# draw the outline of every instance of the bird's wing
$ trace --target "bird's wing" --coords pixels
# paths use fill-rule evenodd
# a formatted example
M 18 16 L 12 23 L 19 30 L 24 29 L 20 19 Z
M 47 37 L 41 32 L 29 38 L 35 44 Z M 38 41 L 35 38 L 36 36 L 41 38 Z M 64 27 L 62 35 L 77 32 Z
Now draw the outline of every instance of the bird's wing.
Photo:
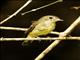
M 25 35 L 26 33 L 25 37 L 33 30 L 38 23 L 37 22 L 36 20 L 35 23 L 34 21 L 30 27 L 29 27 L 27 31 L 25 31 Z

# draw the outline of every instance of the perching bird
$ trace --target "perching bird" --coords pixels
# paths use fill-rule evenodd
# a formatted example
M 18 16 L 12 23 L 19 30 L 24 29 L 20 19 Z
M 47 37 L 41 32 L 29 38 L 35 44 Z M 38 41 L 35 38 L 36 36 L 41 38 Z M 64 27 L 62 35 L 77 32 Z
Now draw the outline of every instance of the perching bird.
M 48 15 L 46 16 L 41 17 L 38 21 L 34 22 L 29 28 L 27 32 L 27 37 L 25 38 L 36 38 L 43 35 L 47 35 L 49 33 L 53 30 L 54 30 L 56 26 L 56 22 L 60 21 L 64 21 L 59 18 L 59 17 L 51 15 Z M 31 41 L 25 40 L 27 41 L 22 42 L 22 45 L 26 45 Z

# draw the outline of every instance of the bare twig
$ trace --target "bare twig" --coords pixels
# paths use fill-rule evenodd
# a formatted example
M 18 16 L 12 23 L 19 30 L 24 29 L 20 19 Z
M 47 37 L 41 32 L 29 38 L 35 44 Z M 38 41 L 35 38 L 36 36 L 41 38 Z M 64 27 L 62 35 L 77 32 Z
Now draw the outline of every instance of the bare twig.
M 80 6 L 73 6 L 75 7 L 71 7 L 71 9 L 76 9 L 76 10 L 80 9 Z
M 0 38 L 0 41 L 18 41 L 31 40 L 80 40 L 80 37 L 59 37 L 47 38 L 2 38 L 4 37 Z
M 29 28 L 24 28 L 12 27 L 8 27 L 0 26 L 0 29 L 8 30 L 12 30 L 21 31 L 27 31 L 28 29 Z M 61 33 L 59 32 L 53 31 L 51 32 L 50 33 L 50 34 L 54 34 L 59 35 Z
M 21 10 L 27 6 L 31 1 L 32 3 L 32 0 L 28 0 L 25 4 L 14 13 L 2 21 L 1 20 L 0 25 L 7 21 L 18 14 Z
M 27 28 L 23 28 L 13 27 L 8 27 L 0 26 L 0 29 L 8 30 L 12 30 L 21 31 L 27 31 L 28 29 Z
M 34 59 L 36 60 L 40 60 L 50 51 L 57 45 L 59 44 L 61 40 L 56 40 L 51 44 L 40 54 Z M 80 22 L 80 16 L 67 28 L 63 33 L 61 33 L 59 37 L 63 37 L 67 35 L 72 32 L 72 31 Z
M 24 15 L 31 12 L 36 11 L 41 9 L 52 5 L 59 2 L 63 2 L 63 0 L 57 0 L 57 1 L 50 3 L 46 5 L 42 6 L 38 8 L 33 9 L 29 11 L 23 13 L 20 15 Z

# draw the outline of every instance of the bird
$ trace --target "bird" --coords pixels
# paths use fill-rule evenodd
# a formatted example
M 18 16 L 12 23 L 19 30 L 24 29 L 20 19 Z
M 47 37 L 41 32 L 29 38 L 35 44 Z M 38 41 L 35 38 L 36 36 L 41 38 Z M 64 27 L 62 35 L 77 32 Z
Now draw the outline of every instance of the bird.
M 27 37 L 26 35 L 26 38 L 36 38 L 40 36 L 43 36 L 44 34 L 44 36 L 48 34 L 52 31 L 55 30 L 56 24 L 56 22 L 60 21 L 64 21 L 63 20 L 56 16 L 52 15 L 48 15 L 44 16 L 39 19 L 33 23 L 32 24 L 29 28 L 27 32 L 26 30 Z M 26 40 L 22 42 L 22 44 L 23 46 L 28 44 L 30 41 L 28 40 Z

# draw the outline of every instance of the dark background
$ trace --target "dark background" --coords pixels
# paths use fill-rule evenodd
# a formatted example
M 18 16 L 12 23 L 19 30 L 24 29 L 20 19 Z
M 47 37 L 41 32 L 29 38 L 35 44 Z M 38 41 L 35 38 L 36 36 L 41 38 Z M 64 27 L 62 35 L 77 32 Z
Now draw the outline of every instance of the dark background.
M 76 6 L 80 6 L 80 0 L 64 0 L 64 2 L 58 3 L 55 4 L 50 6 L 37 11 L 26 14 L 23 16 L 21 16 L 21 13 L 25 12 L 38 7 L 45 5 L 54 1 L 56 0 L 33 0 L 32 3 L 31 3 L 18 14 L 14 17 L 9 20 L 0 26 L 18 27 L 24 28 L 28 28 L 31 24 L 31 21 L 35 21 L 41 17 L 47 15 L 55 15 L 59 17 L 65 21 L 63 22 L 58 22 L 55 30 L 56 31 L 62 32 L 63 31 L 69 27 L 71 23 L 73 23 L 78 17 L 79 15 L 80 17 L 80 9 L 76 10 L 76 9 L 70 7 Z M 31 44 L 28 46 L 23 46 L 21 45 L 22 41 L 11 41 L 7 42 L 5 41 L 0 43 L 1 44 L 0 48 L 1 46 L 0 52 L 1 56 L 1 60 L 34 60 L 34 58 L 38 56 L 52 41 L 44 41 L 38 42 L 40 41 L 35 41 Z M 63 41 L 45 56 L 42 60 L 80 60 L 80 41 L 76 41 L 76 40 L 74 41 Z M 22 6 L 27 0 L 0 0 L 0 21 L 1 21 L 9 16 Z M 17 31 L 5 30 L 0 30 L 0 37 L 11 37 L 9 38 L 13 37 L 17 38 L 18 37 L 25 37 L 25 33 L 21 31 Z M 70 35 L 75 36 L 80 36 L 80 23 L 71 33 Z

